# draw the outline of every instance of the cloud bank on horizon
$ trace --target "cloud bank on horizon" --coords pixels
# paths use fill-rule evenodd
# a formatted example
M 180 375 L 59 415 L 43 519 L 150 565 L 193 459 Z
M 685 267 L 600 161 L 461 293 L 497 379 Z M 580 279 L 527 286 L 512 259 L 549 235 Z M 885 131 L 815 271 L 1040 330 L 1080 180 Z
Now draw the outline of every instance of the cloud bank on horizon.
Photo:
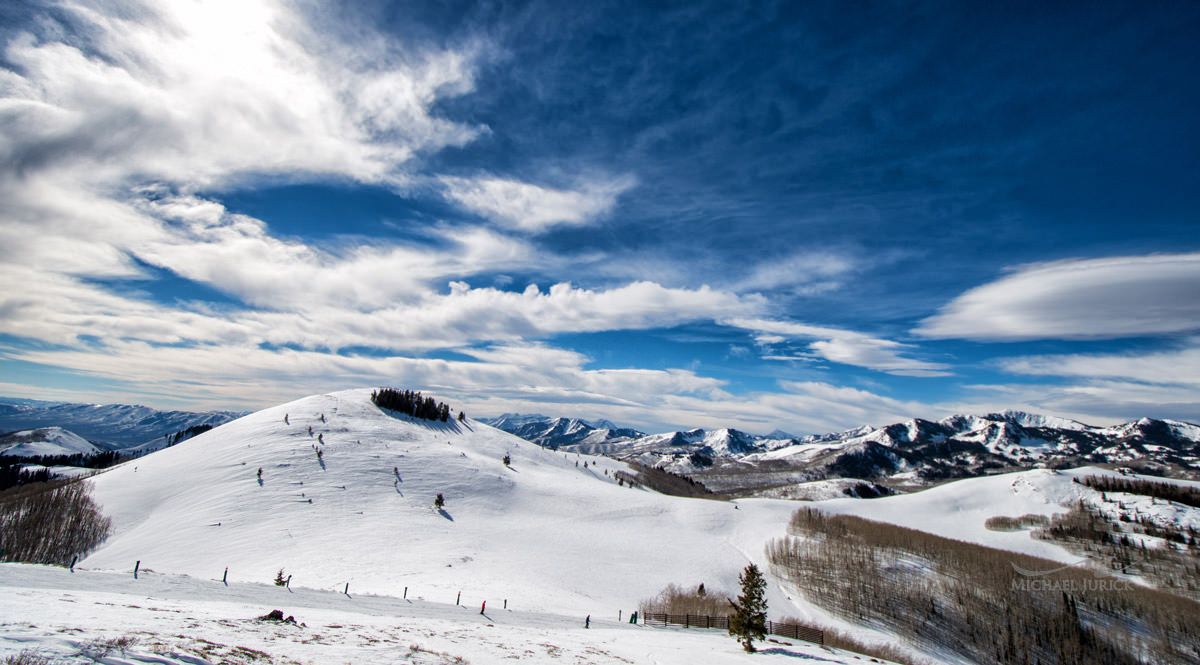
M 578 12 L 552 3 L 326 6 L 276 1 L 147 3 L 23 2 L 0 10 L 0 393 L 18 396 L 244 409 L 338 388 L 387 383 L 422 387 L 463 401 L 474 414 L 535 411 L 612 420 L 648 429 L 688 425 L 816 432 L 909 418 L 1018 407 L 1099 422 L 1147 416 L 1200 420 L 1200 127 L 1200 90 L 1177 84 L 1200 64 L 1200 7 L 1166 6 L 1128 16 L 1124 6 L 1016 17 L 950 4 L 938 11 L 779 5 L 745 13 L 720 3 L 634 11 L 600 2 Z

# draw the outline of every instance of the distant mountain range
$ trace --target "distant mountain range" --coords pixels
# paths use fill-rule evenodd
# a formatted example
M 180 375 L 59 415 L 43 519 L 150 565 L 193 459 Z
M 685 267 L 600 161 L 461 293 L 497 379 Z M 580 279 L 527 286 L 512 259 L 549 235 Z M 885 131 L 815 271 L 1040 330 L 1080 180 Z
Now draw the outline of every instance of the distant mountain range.
M 924 486 L 947 479 L 982 475 L 1029 468 L 1052 468 L 1090 464 L 1114 464 L 1134 467 L 1146 472 L 1192 478 L 1200 477 L 1200 426 L 1182 421 L 1145 419 L 1110 427 L 1096 427 L 1066 419 L 1014 411 L 981 415 L 956 415 L 936 422 L 916 419 L 880 427 L 864 426 L 842 432 L 796 438 L 777 431 L 763 436 L 726 428 L 713 430 L 691 429 L 649 435 L 610 423 L 509 413 L 488 422 L 494 426 L 546 447 L 581 453 L 600 454 L 662 468 L 700 480 L 712 491 L 770 491 L 804 482 L 834 478 L 857 478 L 903 488 Z
M 0 456 L 11 457 L 26 457 L 76 455 L 94 455 L 103 451 L 87 440 L 68 430 L 58 427 L 48 427 L 20 431 L 0 436 Z
M 479 421 L 542 446 L 555 449 L 566 446 L 585 446 L 599 445 L 612 442 L 622 442 L 646 436 L 643 432 L 633 429 L 620 427 L 606 420 L 587 421 L 579 419 L 552 418 L 537 414 L 514 414 L 508 413 L 495 418 L 484 418 Z
M 223 411 L 196 412 L 178 411 L 163 411 L 140 405 L 111 404 L 105 405 L 39 401 L 13 398 L 0 398 L 0 433 L 11 433 L 26 430 L 39 430 L 47 428 L 63 430 L 66 434 L 42 432 L 35 437 L 49 442 L 69 440 L 68 434 L 87 442 L 102 450 L 121 450 L 138 449 L 142 452 L 165 446 L 172 435 L 204 426 L 215 427 L 245 414 L 235 412 Z M 76 444 L 54 447 L 52 454 L 67 454 L 78 452 Z

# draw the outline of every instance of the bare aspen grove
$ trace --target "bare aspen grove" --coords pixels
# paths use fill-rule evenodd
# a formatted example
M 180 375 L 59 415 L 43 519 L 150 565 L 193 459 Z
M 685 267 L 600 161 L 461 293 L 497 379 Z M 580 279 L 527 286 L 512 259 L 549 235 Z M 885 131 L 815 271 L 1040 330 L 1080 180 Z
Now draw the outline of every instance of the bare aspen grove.
M 102 543 L 112 531 L 111 519 L 103 516 L 90 496 L 90 488 L 85 480 L 59 481 L 22 486 L 0 493 L 0 560 L 48 564 L 69 565 L 75 557 L 81 557 Z
M 1079 665 L 1099 663 L 1179 663 L 1200 661 L 1200 604 L 1188 598 L 1109 576 L 1026 555 L 1008 552 L 851 516 L 828 516 L 813 508 L 795 512 L 788 536 L 770 541 L 766 551 L 773 570 L 813 602 L 849 620 L 892 630 L 923 651 L 950 653 L 977 663 Z

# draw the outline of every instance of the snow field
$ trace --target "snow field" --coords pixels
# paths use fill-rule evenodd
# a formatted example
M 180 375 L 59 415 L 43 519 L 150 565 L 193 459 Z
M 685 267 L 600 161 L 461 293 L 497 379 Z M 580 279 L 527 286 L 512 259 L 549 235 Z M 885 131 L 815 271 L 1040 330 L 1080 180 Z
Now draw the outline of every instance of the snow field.
M 583 618 L 488 608 L 486 617 L 473 608 L 395 598 L 277 587 L 261 584 L 230 584 L 175 575 L 144 574 L 136 581 L 128 574 L 92 572 L 71 573 L 61 568 L 4 563 L 0 568 L 0 583 L 7 601 L 0 605 L 0 658 L 28 650 L 53 659 L 54 663 L 82 663 L 187 665 L 273 663 L 344 663 L 487 664 L 511 660 L 535 663 L 649 663 L 663 665 L 727 664 L 747 662 L 779 663 L 806 662 L 836 664 L 870 662 L 864 656 L 785 639 L 764 643 L 752 657 L 723 632 L 642 627 L 593 614 L 591 629 L 583 629 Z M 296 618 L 296 625 L 256 620 L 276 608 Z M 125 650 L 114 649 L 101 658 L 102 642 L 130 638 L 136 641 Z

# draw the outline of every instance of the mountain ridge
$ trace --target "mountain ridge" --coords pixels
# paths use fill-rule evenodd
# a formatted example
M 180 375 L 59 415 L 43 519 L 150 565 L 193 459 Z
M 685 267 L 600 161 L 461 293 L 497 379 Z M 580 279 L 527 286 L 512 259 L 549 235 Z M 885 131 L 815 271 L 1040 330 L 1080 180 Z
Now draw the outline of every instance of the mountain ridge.
M 153 448 L 156 441 L 178 432 L 202 425 L 217 426 L 243 416 L 244 412 L 222 411 L 193 412 L 160 410 L 141 405 L 76 403 L 0 397 L 0 432 L 53 427 L 61 427 L 87 439 L 101 449 L 121 451 L 136 448 Z
M 838 432 L 785 438 L 756 435 L 732 428 L 679 430 L 635 436 L 620 430 L 582 430 L 585 420 L 524 416 L 519 427 L 505 429 L 506 421 L 500 421 L 497 427 L 538 444 L 565 451 L 600 454 L 662 468 L 696 478 L 714 489 L 747 489 L 733 477 L 765 476 L 759 480 L 767 486 L 832 478 L 854 478 L 922 486 L 952 478 L 978 476 L 1006 470 L 1058 467 L 1083 464 L 1124 464 L 1162 475 L 1200 477 L 1200 425 L 1178 420 L 1146 418 L 1110 426 L 1094 426 L 1065 418 L 1012 410 L 977 415 L 956 414 L 934 421 L 916 418 L 877 427 L 866 425 Z M 577 428 L 569 434 L 558 430 L 566 422 Z

